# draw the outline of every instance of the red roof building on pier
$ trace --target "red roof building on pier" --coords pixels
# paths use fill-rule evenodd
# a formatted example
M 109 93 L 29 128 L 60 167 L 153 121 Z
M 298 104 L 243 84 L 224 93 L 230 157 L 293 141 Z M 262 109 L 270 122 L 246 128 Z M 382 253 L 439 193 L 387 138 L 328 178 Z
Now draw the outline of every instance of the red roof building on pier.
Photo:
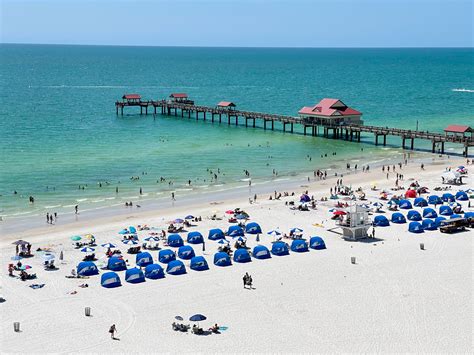
M 222 101 L 217 104 L 218 109 L 219 108 L 226 108 L 230 110 L 230 109 L 234 109 L 236 106 L 236 104 L 232 102 L 228 101 Z
M 185 93 L 172 93 L 170 96 L 171 102 L 181 103 L 188 104 L 194 104 L 194 101 L 188 99 L 188 95 Z
M 319 103 L 314 106 L 308 107 L 304 107 L 297 113 L 304 118 L 317 121 L 323 124 L 352 124 L 359 125 L 364 123 L 361 119 L 362 113 L 346 105 L 339 99 L 324 98 Z
M 469 137 L 469 132 L 472 139 L 474 131 L 470 126 L 460 125 L 450 125 L 444 129 L 446 136 L 447 134 L 451 133 L 456 136 Z
M 124 94 L 122 97 L 123 100 L 131 103 L 134 102 L 139 102 L 141 100 L 141 96 L 138 94 Z

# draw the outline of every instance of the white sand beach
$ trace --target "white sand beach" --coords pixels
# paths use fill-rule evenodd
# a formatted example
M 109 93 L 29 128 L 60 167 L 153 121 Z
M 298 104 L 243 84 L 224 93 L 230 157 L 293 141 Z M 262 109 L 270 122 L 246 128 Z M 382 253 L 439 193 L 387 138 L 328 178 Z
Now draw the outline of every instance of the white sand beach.
M 295 191 L 295 196 L 270 201 L 267 195 L 259 195 L 255 203 L 249 204 L 247 191 L 240 199 L 143 213 L 135 212 L 119 217 L 30 230 L 19 234 L 12 233 L 1 237 L 1 295 L 6 301 L 0 304 L 2 353 L 221 353 L 225 352 L 254 353 L 320 353 L 337 352 L 360 353 L 471 353 L 473 349 L 473 230 L 454 234 L 443 234 L 438 230 L 415 234 L 408 232 L 408 223 L 376 228 L 376 239 L 353 242 L 342 239 L 331 218 L 335 200 L 319 201 L 335 184 L 335 179 L 313 181 Z M 72 246 L 71 236 L 92 233 L 97 239 L 96 255 L 103 258 L 105 250 L 99 244 L 112 242 L 125 253 L 128 247 L 122 243 L 118 231 L 131 225 L 165 226 L 168 221 L 188 215 L 202 216 L 202 221 L 186 230 L 201 232 L 205 238 L 205 252 L 200 245 L 192 245 L 197 255 L 204 255 L 210 270 L 200 272 L 189 269 L 189 261 L 184 261 L 188 273 L 135 284 L 125 282 L 124 271 L 119 272 L 123 286 L 109 289 L 100 286 L 100 274 L 83 280 L 66 278 L 86 254 Z M 267 235 L 267 231 L 277 229 L 286 234 L 293 226 L 303 229 L 303 237 L 321 236 L 328 249 L 278 256 L 219 268 L 212 263 L 219 244 L 206 238 L 210 228 L 220 228 L 225 231 L 229 226 L 224 211 L 241 207 L 264 229 L 258 244 L 255 235 L 246 235 L 249 248 L 261 243 L 270 248 L 274 237 Z M 423 172 L 417 163 L 396 171 L 405 175 L 400 184 L 406 188 L 395 193 L 400 194 L 415 180 L 430 189 L 430 194 L 443 194 L 432 189 L 441 185 L 440 175 L 446 167 L 465 164 L 465 160 L 451 158 L 426 167 Z M 379 168 L 369 173 L 358 173 L 344 177 L 344 184 L 364 188 L 369 203 L 377 201 L 381 190 L 395 187 L 395 173 L 391 172 L 389 178 Z M 31 243 L 34 257 L 22 259 L 23 264 L 31 265 L 37 279 L 24 281 L 7 275 L 7 267 L 15 253 L 14 241 L 20 238 Z M 216 323 L 225 328 L 220 334 L 200 335 L 173 331 L 171 325 L 177 315 L 183 316 L 185 324 L 194 324 L 187 319 L 198 312 L 208 319 L 199 323 L 205 330 Z M 315 197 L 318 209 L 307 212 L 290 209 L 284 201 L 298 201 L 301 193 L 306 190 Z M 43 270 L 40 248 L 49 248 L 58 255 L 63 250 L 64 261 L 56 260 L 59 271 Z M 252 276 L 254 289 L 243 289 L 242 276 L 247 272 Z M 474 188 L 473 169 L 469 164 L 470 173 L 461 189 Z M 116 324 L 118 340 L 112 340 L 108 331 L 112 324 Z M 124 253 L 130 267 L 135 267 L 135 256 Z M 150 231 L 138 231 L 140 243 Z M 20 322 L 21 332 L 14 332 L 13 322 Z M 222 220 L 209 220 L 215 210 Z M 91 307 L 91 317 L 85 317 L 84 307 Z M 30 284 L 45 284 L 41 289 L 31 289 Z M 468 211 L 468 201 L 461 201 L 464 211 Z M 383 209 L 387 218 L 391 216 L 385 205 Z M 453 186 L 450 192 L 455 193 L 460 188 Z M 157 251 L 151 251 L 153 258 L 157 260 Z M 356 264 L 351 264 L 351 257 L 356 257 Z M 370 188 L 375 181 L 377 192 Z M 87 282 L 88 288 L 78 287 Z M 419 248 L 424 242 L 425 250 Z

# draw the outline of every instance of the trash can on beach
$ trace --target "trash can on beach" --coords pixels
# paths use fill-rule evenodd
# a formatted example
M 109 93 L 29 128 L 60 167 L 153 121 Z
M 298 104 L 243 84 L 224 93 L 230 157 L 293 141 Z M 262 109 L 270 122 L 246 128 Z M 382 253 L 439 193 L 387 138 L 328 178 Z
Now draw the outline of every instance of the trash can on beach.
M 425 250 L 425 248 L 424 243 L 420 243 L 420 248 L 421 250 Z
M 352 264 L 356 264 L 356 257 L 351 257 L 351 262 Z
M 20 332 L 20 322 L 14 322 L 14 331 L 16 332 Z
M 91 316 L 91 308 L 89 307 L 85 307 L 85 316 Z

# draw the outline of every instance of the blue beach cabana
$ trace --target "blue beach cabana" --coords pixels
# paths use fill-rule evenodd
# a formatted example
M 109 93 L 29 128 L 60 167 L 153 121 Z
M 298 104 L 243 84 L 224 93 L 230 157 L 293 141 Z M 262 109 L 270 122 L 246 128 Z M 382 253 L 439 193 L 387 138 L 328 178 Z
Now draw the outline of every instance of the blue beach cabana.
M 251 257 L 248 251 L 244 248 L 236 249 L 233 255 L 233 260 L 236 262 L 240 263 L 244 263 L 251 262 Z
M 390 225 L 389 220 L 383 215 L 377 215 L 374 219 L 373 221 L 373 225 L 377 227 L 385 227 Z
M 413 208 L 411 202 L 409 200 L 403 199 L 402 199 L 399 204 L 399 208 L 402 209 L 411 209 Z
M 278 256 L 282 256 L 289 255 L 289 250 L 288 246 L 285 242 L 279 241 L 276 242 L 272 244 L 271 253 L 274 255 Z
M 250 222 L 252 223 L 248 223 L 245 228 L 245 233 L 252 234 L 261 234 L 262 232 L 260 225 L 255 222 Z
M 303 252 L 307 252 L 309 251 L 308 247 L 308 243 L 304 240 L 302 239 L 296 239 L 292 241 L 291 246 L 291 251 L 300 253 Z
M 202 234 L 198 231 L 191 231 L 193 232 L 189 232 L 187 236 L 187 242 L 191 244 L 200 244 L 204 243 L 204 239 Z
M 112 288 L 121 286 L 121 283 L 120 278 L 117 273 L 113 272 L 107 272 L 101 275 L 101 286 L 107 288 Z
M 192 247 L 188 245 L 184 245 L 184 246 L 179 247 L 178 252 L 178 257 L 184 260 L 188 260 L 194 257 L 195 255 L 195 253 Z
M 447 206 L 440 206 L 439 210 L 439 214 L 445 216 L 451 216 L 453 213 L 453 211 L 451 207 Z
M 158 264 L 151 264 L 145 267 L 145 277 L 151 279 L 157 279 L 164 278 L 165 276 L 163 268 Z
M 392 222 L 397 224 L 401 224 L 406 223 L 406 219 L 404 215 L 403 214 L 399 212 L 396 212 L 392 214 L 391 219 Z
M 432 195 L 428 197 L 428 203 L 433 205 L 437 205 L 442 204 L 442 201 L 440 197 L 436 195 Z
M 158 256 L 160 262 L 163 263 L 168 263 L 175 260 L 176 259 L 176 255 L 175 254 L 172 250 L 168 249 L 162 249 L 164 250 L 160 250 Z
M 419 212 L 414 210 L 410 210 L 407 214 L 407 219 L 411 221 L 421 221 L 422 219 L 422 217 L 420 213 Z
M 419 198 L 415 198 L 414 202 L 414 206 L 419 207 L 424 207 L 428 206 L 428 204 L 427 200 L 422 197 L 417 197 Z
M 422 221 L 422 226 L 424 230 L 436 230 L 437 228 L 437 226 L 434 220 L 427 218 Z
M 455 200 L 455 196 L 453 194 L 449 193 L 444 193 L 441 198 L 443 200 L 441 201 L 448 202 L 454 202 Z
M 244 231 L 241 227 L 237 225 L 233 225 L 228 228 L 227 235 L 233 237 L 244 236 Z
M 224 233 L 221 229 L 217 228 L 213 229 L 212 228 L 209 232 L 208 237 L 209 240 L 215 240 L 224 239 L 225 237 Z
M 469 198 L 468 194 L 464 191 L 458 191 L 455 196 L 456 198 L 456 200 L 462 201 L 466 201 L 470 199 Z
M 229 255 L 227 253 L 223 252 L 219 252 L 214 255 L 214 263 L 216 266 L 220 266 L 225 267 L 223 266 L 228 266 L 232 265 L 231 259 Z
M 174 275 L 179 275 L 184 274 L 186 273 L 186 269 L 184 264 L 182 261 L 178 260 L 174 260 L 170 262 L 169 262 L 167 266 L 166 272 L 169 274 Z
M 432 208 L 424 208 L 423 211 L 423 217 L 426 218 L 434 218 L 438 217 L 437 212 Z
M 440 226 L 442 221 L 446 220 L 446 218 L 441 216 L 440 217 L 436 217 L 434 221 L 435 225 L 438 227 Z
M 254 247 L 252 254 L 254 258 L 259 259 L 266 259 L 271 258 L 271 256 L 270 252 L 267 247 L 266 247 L 262 245 L 258 245 Z
M 423 233 L 424 231 L 422 224 L 418 222 L 414 221 L 409 223 L 408 231 L 412 233 Z
M 128 269 L 124 260 L 118 257 L 114 256 L 113 256 L 109 258 L 107 268 L 108 269 L 112 271 L 122 271 Z
M 184 242 L 182 238 L 179 234 L 170 234 L 167 240 L 168 246 L 173 247 L 179 247 L 184 245 Z
M 208 263 L 207 263 L 206 259 L 202 256 L 196 256 L 191 259 L 190 266 L 191 269 L 197 271 L 204 271 L 209 269 Z
M 89 276 L 96 275 L 100 272 L 99 271 L 96 265 L 91 261 L 82 261 L 84 262 L 80 262 L 77 266 L 77 275 L 84 276 Z
M 153 259 L 152 255 L 148 252 L 141 252 L 136 255 L 136 265 L 141 266 L 139 267 L 144 267 L 148 265 L 153 264 Z
M 144 274 L 141 269 L 137 268 L 130 268 L 132 269 L 128 269 L 125 274 L 125 281 L 131 283 L 138 283 L 145 282 L 145 278 Z
M 326 249 L 326 246 L 324 241 L 321 237 L 317 236 L 314 236 L 310 238 L 309 247 L 313 249 L 318 250 Z

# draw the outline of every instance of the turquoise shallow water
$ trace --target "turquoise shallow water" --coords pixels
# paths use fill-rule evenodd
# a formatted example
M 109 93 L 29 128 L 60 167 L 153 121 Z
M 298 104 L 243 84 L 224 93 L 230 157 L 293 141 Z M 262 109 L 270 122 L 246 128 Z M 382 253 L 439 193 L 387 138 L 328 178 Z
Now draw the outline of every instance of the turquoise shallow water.
M 295 115 L 300 107 L 313 104 L 325 97 L 335 97 L 362 111 L 367 124 L 415 128 L 417 120 L 422 130 L 440 131 L 450 122 L 474 124 L 474 74 L 472 49 L 301 49 L 179 48 L 65 46 L 1 45 L 0 145 L 0 216 L 24 216 L 52 211 L 70 211 L 77 202 L 85 209 L 137 200 L 139 188 L 143 187 L 143 199 L 169 196 L 173 189 L 179 194 L 225 188 L 245 183 L 244 169 L 250 170 L 254 182 L 272 179 L 272 170 L 277 169 L 280 179 L 319 168 L 334 168 L 345 165 L 346 160 L 372 163 L 384 159 L 399 159 L 403 153 L 397 148 L 378 149 L 371 144 L 359 144 L 239 127 L 206 123 L 161 116 L 141 117 L 131 108 L 123 118 L 115 115 L 114 101 L 127 92 L 138 92 L 145 98 L 164 98 L 172 92 L 187 92 L 198 104 L 213 105 L 222 100 L 232 100 L 242 109 Z M 208 169 L 222 171 L 217 182 L 211 182 Z M 175 182 L 173 186 L 156 181 L 162 176 Z M 29 194 L 37 199 L 33 207 L 28 204 Z M 140 176 L 140 181 L 131 181 L 130 176 Z M 188 179 L 192 179 L 192 187 L 185 186 Z M 78 185 L 87 185 L 86 190 L 79 190 Z M 326 152 L 331 158 L 320 158 Z M 468 91 L 452 91 L 461 87 Z M 367 142 L 372 143 L 372 137 L 366 137 Z M 337 150 L 336 158 L 330 155 Z M 397 139 L 390 142 L 399 145 Z

